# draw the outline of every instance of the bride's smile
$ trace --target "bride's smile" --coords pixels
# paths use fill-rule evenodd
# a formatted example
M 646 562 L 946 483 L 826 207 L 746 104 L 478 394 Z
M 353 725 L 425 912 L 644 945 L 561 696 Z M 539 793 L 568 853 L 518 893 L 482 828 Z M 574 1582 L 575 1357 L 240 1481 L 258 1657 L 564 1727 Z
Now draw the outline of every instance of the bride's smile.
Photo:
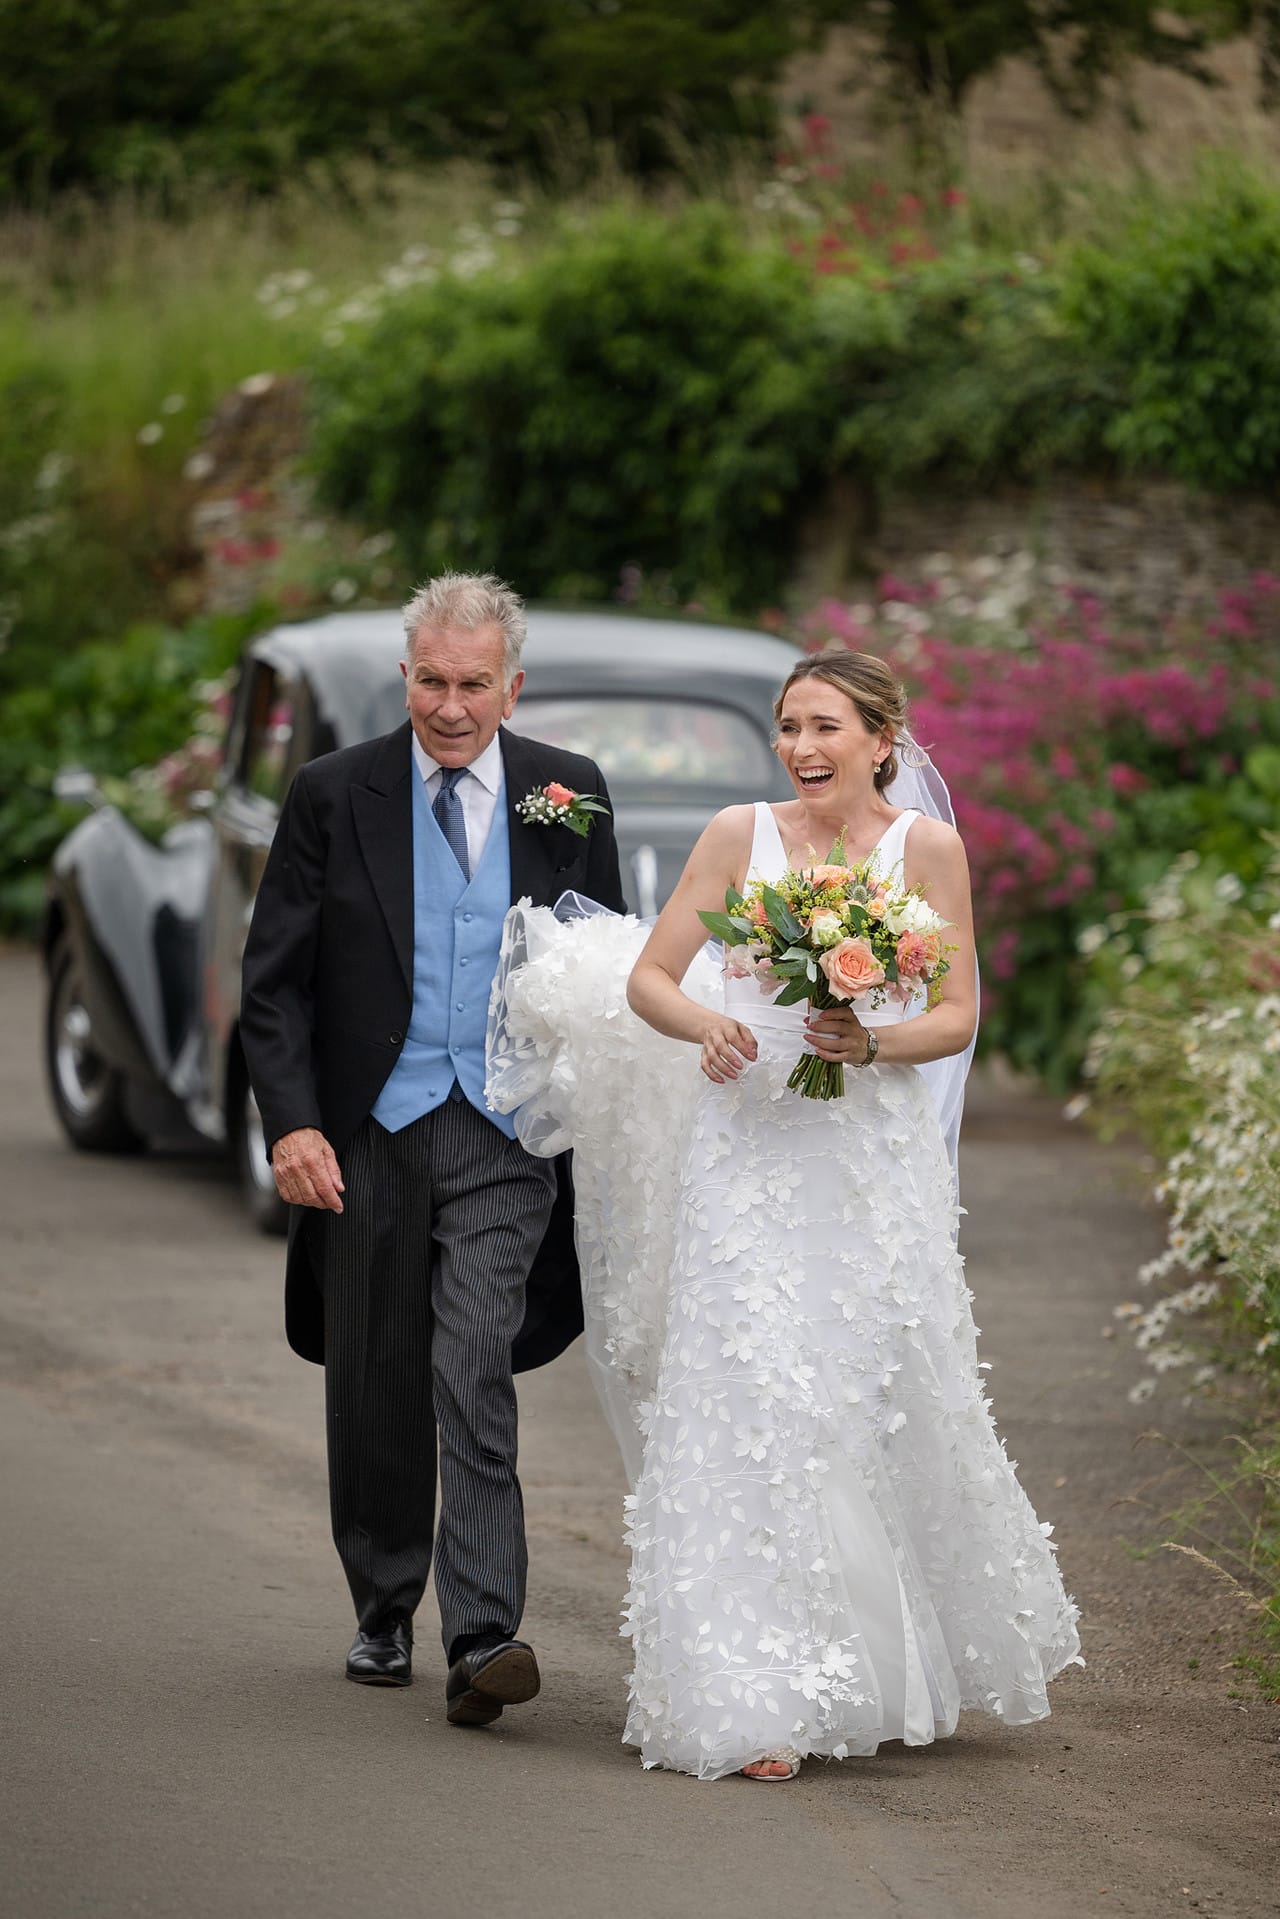
M 804 848 L 808 843 L 823 853 L 842 827 L 847 829 L 852 854 L 863 842 L 872 847 L 895 810 L 883 800 L 874 783 L 879 764 L 892 751 L 893 741 L 884 730 L 868 730 L 851 699 L 830 683 L 815 677 L 799 680 L 788 688 L 777 727 L 776 750 L 802 804 L 794 816 L 784 808 L 783 820 L 794 845 Z

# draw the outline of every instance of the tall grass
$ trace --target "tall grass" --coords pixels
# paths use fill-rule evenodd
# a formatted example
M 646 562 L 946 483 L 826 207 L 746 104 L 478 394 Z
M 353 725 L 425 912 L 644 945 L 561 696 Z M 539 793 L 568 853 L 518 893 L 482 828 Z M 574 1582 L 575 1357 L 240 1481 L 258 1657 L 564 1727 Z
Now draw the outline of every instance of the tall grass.
M 165 217 L 136 195 L 96 203 L 72 199 L 48 215 L 0 215 L 0 389 L 20 373 L 44 372 L 55 380 L 64 397 L 67 451 L 91 460 L 104 477 L 128 487 L 134 475 L 171 464 L 189 449 L 199 420 L 225 391 L 250 373 L 304 366 L 314 350 L 322 293 L 338 301 L 372 280 L 411 245 L 450 247 L 467 221 L 490 220 L 495 191 L 470 171 L 444 168 L 434 176 L 363 182 L 353 196 L 304 188 L 270 202 L 231 193 L 212 194 L 186 217 Z M 304 271 L 314 278 L 293 325 L 283 321 L 259 294 L 271 276 Z M 136 434 L 150 423 L 161 424 L 164 437 L 140 448 Z M 177 396 L 184 404 L 167 414 L 162 403 Z

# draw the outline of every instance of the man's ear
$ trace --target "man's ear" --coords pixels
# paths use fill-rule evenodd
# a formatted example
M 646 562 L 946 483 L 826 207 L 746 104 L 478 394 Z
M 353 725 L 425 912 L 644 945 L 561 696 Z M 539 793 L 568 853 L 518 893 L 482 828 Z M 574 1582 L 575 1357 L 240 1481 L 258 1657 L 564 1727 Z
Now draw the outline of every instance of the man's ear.
M 525 671 L 521 670 L 515 674 L 507 687 L 503 713 L 503 719 L 509 718 L 514 708 L 525 679 Z

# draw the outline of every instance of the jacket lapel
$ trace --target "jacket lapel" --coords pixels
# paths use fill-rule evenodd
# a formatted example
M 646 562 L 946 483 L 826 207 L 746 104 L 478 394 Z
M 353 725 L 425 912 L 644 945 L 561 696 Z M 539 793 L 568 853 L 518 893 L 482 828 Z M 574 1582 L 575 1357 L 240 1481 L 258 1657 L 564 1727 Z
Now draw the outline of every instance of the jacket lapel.
M 562 888 L 555 884 L 557 862 L 564 857 L 564 833 L 544 825 L 528 825 L 515 810 L 517 802 L 554 775 L 541 764 L 542 757 L 536 744 L 500 728 L 499 736 L 504 768 L 509 840 L 511 903 L 527 897 L 536 905 L 553 904 Z
M 351 787 L 351 807 L 356 834 L 369 877 L 388 926 L 396 956 L 407 985 L 412 992 L 414 936 L 414 896 L 411 728 L 407 722 L 382 742 L 366 784 Z

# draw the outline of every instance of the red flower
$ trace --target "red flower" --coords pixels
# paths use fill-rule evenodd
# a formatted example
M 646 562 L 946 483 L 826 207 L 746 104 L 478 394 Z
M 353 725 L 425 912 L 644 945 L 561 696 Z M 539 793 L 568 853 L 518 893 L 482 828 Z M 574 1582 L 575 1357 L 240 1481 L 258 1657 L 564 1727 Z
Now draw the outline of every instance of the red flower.
M 801 123 L 810 152 L 817 154 L 825 153 L 829 147 L 831 127 L 830 119 L 825 115 L 815 112 L 804 116 Z

